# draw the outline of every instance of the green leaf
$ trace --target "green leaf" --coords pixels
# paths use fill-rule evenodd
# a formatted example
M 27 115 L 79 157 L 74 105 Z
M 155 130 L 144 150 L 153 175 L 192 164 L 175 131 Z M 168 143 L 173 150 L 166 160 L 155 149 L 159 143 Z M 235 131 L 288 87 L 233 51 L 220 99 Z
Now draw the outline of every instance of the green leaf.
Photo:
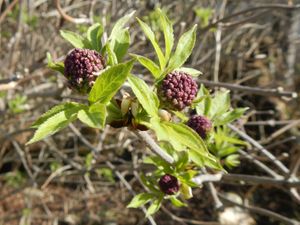
M 158 113 L 159 101 L 157 96 L 156 95 L 143 80 L 135 76 L 131 75 L 128 79 L 130 85 L 136 97 L 138 98 L 139 102 L 148 114 L 154 117 L 158 117 Z
M 53 70 L 60 72 L 62 74 L 64 74 L 64 63 L 62 62 L 53 62 L 51 55 L 48 51 L 47 54 L 47 58 L 48 62 L 47 67 Z
M 130 44 L 130 34 L 128 30 L 129 29 L 123 29 L 116 38 L 115 38 L 111 48 L 112 48 L 117 58 L 117 61 L 120 62 L 126 54 Z
M 26 143 L 26 145 L 31 144 L 51 135 L 52 135 L 58 131 L 66 127 L 68 124 L 76 119 L 77 113 L 82 107 L 83 106 L 77 106 L 79 107 L 74 107 L 63 110 L 57 113 L 50 117 L 41 124 L 36 131 L 33 137 L 30 141 Z
M 89 94 L 89 101 L 92 103 L 99 101 L 99 103 L 107 104 L 116 93 L 125 81 L 131 70 L 133 65 L 133 61 L 129 61 L 129 62 L 116 65 L 109 68 L 102 73 L 96 80 Z
M 124 119 L 123 118 L 123 116 L 119 106 L 118 106 L 117 102 L 113 100 L 114 101 L 112 101 L 107 104 L 107 109 L 106 107 L 107 112 L 107 116 L 106 120 L 108 124 L 112 122 L 112 121 L 116 121 Z
M 192 190 L 190 186 L 184 183 L 182 183 L 180 189 L 180 191 L 184 199 L 189 199 L 193 197 L 193 195 Z
M 177 47 L 174 54 L 173 54 L 171 58 L 167 69 L 167 73 L 173 71 L 173 70 L 182 66 L 191 54 L 195 44 L 196 38 L 196 29 L 197 25 L 193 25 L 195 26 L 181 36 L 178 42 Z
M 212 99 L 211 106 L 209 111 L 207 115 L 212 119 L 212 120 L 220 115 L 221 115 L 228 111 L 230 107 L 230 98 L 229 91 L 227 90 L 225 91 L 217 91 L 215 95 Z
M 239 155 L 237 154 L 232 154 L 234 155 L 229 155 L 229 156 L 225 158 L 225 165 L 230 168 L 232 168 L 238 166 L 240 164 Z
M 210 156 L 204 155 L 200 152 L 194 150 L 190 150 L 189 152 L 189 156 L 192 161 L 200 167 L 207 166 L 214 169 L 221 170 L 223 169 L 219 162 L 216 160 L 214 156 L 210 154 Z
M 137 208 L 147 203 L 148 202 L 154 197 L 153 194 L 149 193 L 141 193 L 137 195 L 136 195 L 127 206 L 127 208 Z
M 175 70 L 183 72 L 190 74 L 192 76 L 196 77 L 203 74 L 202 72 L 192 68 L 182 67 L 179 68 Z
M 163 70 L 164 69 L 166 65 L 166 61 L 165 57 L 162 52 L 162 51 L 157 42 L 155 36 L 154 32 L 151 29 L 148 25 L 139 19 L 137 18 L 138 21 L 141 27 L 145 34 L 148 38 L 152 44 L 155 50 L 159 60 L 161 70 Z
M 152 156 L 144 158 L 143 163 L 147 164 L 151 164 L 154 165 L 161 170 L 162 170 L 166 173 L 172 173 L 172 171 L 170 167 L 170 164 L 169 164 L 164 160 L 158 156 Z
M 150 216 L 151 215 L 152 215 L 158 211 L 161 205 L 162 199 L 163 198 L 158 198 L 160 199 L 155 199 L 147 210 L 146 217 Z
M 187 151 L 181 151 L 183 152 L 179 152 L 178 160 L 175 165 L 177 170 L 180 171 L 180 170 L 184 170 L 186 165 L 188 164 L 189 160 L 189 156 Z
M 81 105 L 77 103 L 73 102 L 66 102 L 55 106 L 40 116 L 40 118 L 33 123 L 31 127 L 33 128 L 37 128 L 39 126 L 51 117 L 60 112 L 69 110 L 70 111 L 78 109 Z
M 84 38 L 80 35 L 73 32 L 64 30 L 60 30 L 60 34 L 63 38 L 69 42 L 76 48 L 84 48 L 85 46 L 84 42 Z
M 105 124 L 106 114 L 106 106 L 103 104 L 99 103 L 95 103 L 88 107 L 81 109 L 78 113 L 78 119 L 90 127 L 97 128 L 103 128 Z
M 168 61 L 172 50 L 172 48 L 174 44 L 174 39 L 173 28 L 172 24 L 165 14 L 158 8 L 157 7 L 157 11 L 158 11 L 160 16 L 160 20 L 162 28 L 164 34 L 165 44 L 165 60 Z
M 248 107 L 244 108 L 236 108 L 231 111 L 225 113 L 215 118 L 214 123 L 215 126 L 224 125 L 225 125 L 239 118 L 243 115 L 246 110 L 248 110 Z
M 204 99 L 197 104 L 196 105 L 196 111 L 198 115 L 207 115 L 210 109 L 211 105 L 211 97 L 208 90 L 205 88 L 203 84 L 201 84 L 200 88 L 197 94 L 197 99 Z
M 188 204 L 184 203 L 178 199 L 174 196 L 171 196 L 170 199 L 171 203 L 176 207 L 186 207 L 187 205 Z
M 124 16 L 117 21 L 114 26 L 112 30 L 109 38 L 110 40 L 117 39 L 121 30 L 123 30 L 123 29 L 125 25 L 133 15 L 136 12 L 134 11 Z
M 171 135 L 173 140 L 175 140 L 175 139 L 180 142 L 187 147 L 195 150 L 202 153 L 203 154 L 208 156 L 208 151 L 204 142 L 200 137 L 194 130 L 187 126 L 183 124 L 177 124 L 169 122 L 164 122 L 168 127 L 173 128 L 169 131 L 171 132 L 170 135 Z
M 102 51 L 103 51 L 104 55 L 106 52 L 108 60 L 107 64 L 111 66 L 117 65 L 118 64 L 118 60 L 116 55 L 114 51 L 112 49 L 110 44 L 108 42 L 104 47 Z
M 156 63 L 151 60 L 150 59 L 143 56 L 132 54 L 130 54 L 134 57 L 146 68 L 147 68 L 156 79 L 160 77 L 161 71 L 158 65 L 156 65 Z
M 93 49 L 99 52 L 101 50 L 102 46 L 101 39 L 103 32 L 103 27 L 100 23 L 96 23 L 94 24 L 88 28 L 87 34 L 87 38 L 89 41 Z

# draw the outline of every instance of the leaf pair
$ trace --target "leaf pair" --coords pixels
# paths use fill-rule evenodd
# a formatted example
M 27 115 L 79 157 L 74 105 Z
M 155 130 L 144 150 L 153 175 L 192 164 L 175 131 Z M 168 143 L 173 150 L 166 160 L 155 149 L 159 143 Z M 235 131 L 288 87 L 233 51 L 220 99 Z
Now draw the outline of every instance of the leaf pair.
M 165 52 L 164 54 L 157 41 L 154 33 L 150 27 L 145 23 L 141 20 L 137 18 L 138 21 L 142 29 L 146 36 L 150 41 L 156 53 L 159 62 L 159 66 L 154 62 L 146 57 L 137 55 L 133 55 L 141 64 L 149 70 L 156 80 L 160 80 L 164 78 L 164 76 L 175 69 L 179 69 L 185 62 L 191 54 L 195 44 L 196 38 L 196 25 L 180 37 L 175 51 L 173 54 L 171 54 L 174 43 L 174 39 L 173 28 L 172 24 L 165 14 L 158 8 L 159 19 L 164 36 L 165 44 Z

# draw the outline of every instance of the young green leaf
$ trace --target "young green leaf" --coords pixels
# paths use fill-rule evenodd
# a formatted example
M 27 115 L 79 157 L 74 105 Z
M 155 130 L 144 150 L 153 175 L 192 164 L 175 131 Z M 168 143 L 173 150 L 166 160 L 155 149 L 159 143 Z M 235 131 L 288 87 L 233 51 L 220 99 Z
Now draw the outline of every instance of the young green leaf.
M 189 161 L 189 156 L 187 151 L 181 151 L 183 152 L 178 152 L 179 156 L 178 155 L 178 160 L 175 165 L 177 170 L 179 171 L 183 169 L 185 169 L 185 167 Z
M 128 79 L 130 85 L 133 91 L 137 98 L 138 98 L 139 102 L 148 114 L 154 117 L 158 117 L 158 113 L 159 101 L 157 96 L 156 95 L 143 80 L 135 76 L 131 75 L 130 75 Z
M 103 47 L 102 52 L 105 54 L 107 54 L 108 61 L 107 64 L 111 66 L 114 66 L 118 64 L 118 59 L 114 51 L 112 50 L 111 45 L 112 44 L 108 43 Z
M 131 55 L 139 61 L 139 63 L 140 63 L 151 72 L 151 73 L 156 79 L 160 77 L 161 71 L 158 65 L 154 62 L 148 58 L 147 58 L 143 56 L 132 54 Z
M 174 39 L 173 28 L 172 24 L 166 15 L 158 8 L 157 7 L 157 12 L 158 10 L 160 16 L 160 20 L 162 28 L 164 34 L 165 44 L 165 57 L 166 61 L 168 61 L 174 44 Z
M 99 103 L 95 103 L 90 106 L 91 107 L 86 107 L 78 112 L 78 119 L 90 127 L 97 128 L 103 128 L 105 124 L 106 114 L 106 106 L 103 104 Z
M 155 50 L 159 60 L 161 70 L 163 70 L 165 68 L 166 62 L 165 56 L 163 55 L 162 51 L 157 42 L 155 36 L 154 32 L 151 29 L 148 25 L 139 19 L 137 18 L 138 21 L 141 27 L 145 34 L 148 38 L 152 44 Z
M 130 34 L 128 30 L 129 29 L 123 29 L 115 39 L 111 43 L 111 50 L 112 48 L 117 58 L 117 61 L 120 62 L 121 62 L 123 58 L 126 54 L 130 44 Z
M 245 112 L 245 111 L 249 109 L 247 107 L 245 108 L 236 108 L 221 115 L 215 118 L 214 123 L 215 126 L 224 125 L 225 125 L 241 117 Z
M 188 204 L 184 203 L 178 199 L 174 196 L 171 196 L 170 200 L 172 204 L 176 207 L 186 207 L 187 205 Z
M 157 198 L 159 199 L 155 199 L 147 210 L 146 217 L 148 217 L 148 216 L 152 215 L 158 211 L 161 205 L 162 199 L 163 198 Z
M 196 29 L 197 25 L 195 25 L 195 26 L 181 36 L 178 42 L 177 47 L 174 54 L 172 56 L 169 63 L 166 74 L 182 66 L 191 54 L 195 44 L 196 38 Z
M 38 127 L 47 120 L 51 117 L 60 112 L 65 111 L 71 111 L 76 110 L 80 107 L 82 107 L 83 106 L 79 104 L 74 102 L 66 102 L 55 106 L 40 116 L 40 118 L 33 123 L 31 127 L 33 128 L 37 128 Z
M 85 46 L 84 42 L 84 38 L 80 35 L 73 32 L 64 30 L 60 30 L 60 33 L 63 38 L 69 42 L 76 48 L 84 48 Z
M 196 77 L 202 74 L 202 72 L 192 68 L 182 67 L 179 68 L 175 70 L 187 73 L 192 76 Z
M 192 150 L 191 149 L 188 153 L 191 160 L 200 167 L 207 166 L 214 169 L 218 170 L 222 170 L 223 169 L 219 162 L 213 155 L 209 154 L 210 155 L 205 155 L 198 151 Z
M 75 120 L 77 116 L 77 112 L 83 107 L 81 106 L 77 106 L 79 107 L 74 107 L 60 111 L 47 119 L 39 126 L 34 135 L 30 141 L 26 143 L 27 145 L 38 141 L 53 134 L 67 126 L 69 123 Z
M 116 65 L 111 67 L 106 70 L 98 77 L 89 94 L 89 101 L 92 103 L 99 101 L 99 103 L 107 104 L 115 94 L 125 81 L 131 70 L 133 65 L 133 61 L 129 61 L 129 62 Z
M 53 70 L 60 72 L 62 74 L 64 74 L 64 63 L 62 62 L 53 62 L 51 55 L 48 51 L 47 54 L 47 60 L 48 62 L 47 67 Z
M 103 32 L 103 27 L 100 23 L 96 23 L 94 24 L 88 28 L 87 34 L 87 38 L 91 45 L 93 49 L 99 52 L 101 50 L 102 46 L 101 39 Z
M 211 106 L 209 111 L 207 115 L 213 120 L 219 116 L 223 114 L 229 110 L 230 106 L 230 98 L 229 91 L 217 91 L 212 99 Z
M 169 122 L 164 122 L 168 127 L 173 128 L 169 131 L 171 131 L 170 135 L 172 136 L 172 139 L 176 139 L 176 140 L 181 142 L 182 144 L 191 149 L 193 149 L 199 152 L 201 152 L 201 154 L 208 156 L 208 151 L 204 142 L 195 131 L 186 125 L 182 124 L 177 124 Z
M 154 197 L 153 194 L 149 193 L 141 193 L 137 195 L 136 195 L 127 206 L 127 208 L 137 208 L 147 203 L 148 202 Z
M 189 199 L 193 197 L 193 195 L 191 187 L 184 183 L 182 184 L 181 185 L 180 191 L 184 199 Z
M 197 99 L 204 99 L 197 104 L 196 105 L 196 111 L 198 115 L 207 115 L 210 109 L 211 105 L 211 97 L 209 91 L 205 88 L 203 84 L 201 84 L 200 88 L 197 94 Z
M 109 38 L 110 40 L 117 39 L 119 35 L 120 31 L 122 31 L 126 23 L 128 22 L 135 12 L 135 11 L 132 12 L 124 16 L 117 21 L 114 26 L 112 30 Z

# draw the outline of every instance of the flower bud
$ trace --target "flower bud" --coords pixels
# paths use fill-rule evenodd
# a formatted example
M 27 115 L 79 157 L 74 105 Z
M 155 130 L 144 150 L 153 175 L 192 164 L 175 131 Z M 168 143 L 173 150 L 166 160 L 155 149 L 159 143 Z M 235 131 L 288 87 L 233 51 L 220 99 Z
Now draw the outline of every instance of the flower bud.
M 162 192 L 168 195 L 172 195 L 176 194 L 179 190 L 179 182 L 177 178 L 169 174 L 166 174 L 162 176 L 159 181 L 159 186 Z
M 187 125 L 197 132 L 201 137 L 201 138 L 205 139 L 210 131 L 212 130 L 212 123 L 207 117 L 198 115 L 194 115 L 196 116 L 193 116 L 188 120 Z
M 184 72 L 179 71 L 175 71 L 168 74 L 160 83 L 158 87 L 158 95 L 163 105 L 171 109 L 176 110 L 181 110 L 186 107 L 191 105 L 196 96 L 198 87 L 197 83 L 194 81 L 190 75 Z
M 158 112 L 158 114 L 161 119 L 161 120 L 166 121 L 170 121 L 171 119 L 171 114 L 167 111 L 163 109 L 159 109 Z
M 67 55 L 64 64 L 65 67 L 64 72 L 64 76 L 68 79 L 68 83 L 69 87 L 78 91 L 81 93 L 88 93 L 93 85 L 101 70 L 105 69 L 105 61 L 103 57 L 97 52 L 89 49 L 85 49 L 75 48 Z

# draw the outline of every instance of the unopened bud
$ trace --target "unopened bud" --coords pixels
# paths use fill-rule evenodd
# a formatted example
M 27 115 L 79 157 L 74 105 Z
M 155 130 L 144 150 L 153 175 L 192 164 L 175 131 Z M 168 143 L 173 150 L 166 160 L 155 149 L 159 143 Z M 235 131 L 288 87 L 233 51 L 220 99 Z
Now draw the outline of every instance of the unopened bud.
M 158 112 L 159 117 L 164 121 L 170 121 L 171 119 L 171 114 L 167 111 L 163 109 L 159 109 Z

